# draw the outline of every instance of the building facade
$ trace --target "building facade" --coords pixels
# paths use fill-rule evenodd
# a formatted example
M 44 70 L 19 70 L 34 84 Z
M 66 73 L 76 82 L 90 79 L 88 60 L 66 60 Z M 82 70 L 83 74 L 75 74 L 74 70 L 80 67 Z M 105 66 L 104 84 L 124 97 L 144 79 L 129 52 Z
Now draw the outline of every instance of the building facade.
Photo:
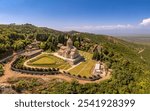
M 58 51 L 58 55 L 64 57 L 66 61 L 67 60 L 70 64 L 76 64 L 80 61 L 82 61 L 80 60 L 84 58 L 79 54 L 79 53 L 76 47 L 72 45 L 74 44 L 73 43 L 71 39 L 69 38 L 67 42 L 67 45 L 66 46 L 62 45 L 61 45 L 59 50 Z

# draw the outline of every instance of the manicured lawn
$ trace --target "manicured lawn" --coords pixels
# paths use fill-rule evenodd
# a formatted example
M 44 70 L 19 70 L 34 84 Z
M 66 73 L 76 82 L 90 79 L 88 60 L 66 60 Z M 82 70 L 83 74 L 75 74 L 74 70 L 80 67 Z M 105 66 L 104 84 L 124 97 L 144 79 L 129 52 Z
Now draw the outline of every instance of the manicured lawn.
M 32 63 L 34 65 L 48 65 L 55 64 L 56 61 L 51 58 L 52 57 L 46 56 L 41 58 L 40 58 Z
M 93 54 L 87 52 L 81 51 L 78 52 L 83 56 L 84 56 L 85 59 L 92 59 Z
M 87 60 L 86 62 L 82 62 L 81 64 L 69 71 L 71 74 L 84 76 L 88 77 L 92 75 L 93 69 L 96 63 L 96 61 L 92 60 Z
M 49 68 L 47 67 L 54 68 L 58 68 L 67 70 L 67 69 L 71 67 L 70 64 L 65 61 L 64 60 L 54 56 L 50 54 L 43 54 L 39 56 L 32 60 L 28 62 L 28 65 L 40 67 L 44 67 Z
M 71 65 L 62 59 L 57 57 L 50 54 L 43 54 L 39 56 L 32 60 L 28 62 L 28 65 L 40 67 L 44 67 L 49 68 L 47 67 L 54 68 L 58 68 L 63 70 L 67 70 L 72 67 L 71 66 Z M 74 68 L 68 71 L 73 75 L 79 75 L 89 77 L 91 76 L 93 72 L 93 68 L 95 67 L 96 61 L 94 60 L 92 60 L 92 56 L 93 54 L 87 52 L 81 51 L 78 52 L 83 56 L 84 56 L 85 60 L 86 61 L 81 62 L 79 65 Z
M 71 74 L 84 76 L 89 77 L 92 75 L 93 69 L 95 67 L 96 61 L 94 60 L 92 60 L 92 54 L 87 52 L 81 51 L 80 50 L 80 54 L 84 56 L 85 58 L 85 62 L 80 63 L 79 65 L 69 71 Z

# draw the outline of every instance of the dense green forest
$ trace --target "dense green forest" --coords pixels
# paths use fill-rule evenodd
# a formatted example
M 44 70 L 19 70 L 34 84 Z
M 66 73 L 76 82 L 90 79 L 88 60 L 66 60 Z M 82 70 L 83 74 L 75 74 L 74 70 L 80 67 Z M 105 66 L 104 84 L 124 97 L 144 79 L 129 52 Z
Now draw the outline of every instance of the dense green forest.
M 150 93 L 150 88 L 149 90 L 150 84 L 150 46 L 136 44 L 124 41 L 110 36 L 90 34 L 88 33 L 81 33 L 73 31 L 69 32 L 62 32 L 42 27 L 37 27 L 30 24 L 20 25 L 16 25 L 13 24 L 9 25 L 0 25 L 0 58 L 3 58 L 7 56 L 12 54 L 12 52 L 24 49 L 26 45 L 31 43 L 35 38 L 39 41 L 41 41 L 40 48 L 46 51 L 56 51 L 58 43 L 65 44 L 68 37 L 71 37 L 75 46 L 80 50 L 87 51 L 93 54 L 93 59 L 102 61 L 106 64 L 109 69 L 112 69 L 112 75 L 111 79 L 100 82 L 101 83 L 80 84 L 76 81 L 72 81 L 71 83 L 64 81 L 60 81 L 54 80 L 49 82 L 45 84 L 37 79 L 19 79 L 15 80 L 11 79 L 8 81 L 13 84 L 13 88 L 20 93 L 26 90 L 32 93 L 84 93 L 88 94 L 92 93 Z M 142 53 L 138 53 L 143 49 L 144 49 Z M 0 71 L 2 70 L 2 66 L 0 66 Z

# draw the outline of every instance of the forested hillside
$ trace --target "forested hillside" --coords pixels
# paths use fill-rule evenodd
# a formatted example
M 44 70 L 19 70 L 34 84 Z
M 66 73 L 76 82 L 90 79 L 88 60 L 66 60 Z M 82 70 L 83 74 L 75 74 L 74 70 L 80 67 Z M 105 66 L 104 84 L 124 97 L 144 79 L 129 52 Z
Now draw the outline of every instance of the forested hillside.
M 68 37 L 71 37 L 75 46 L 80 50 L 86 51 L 92 53 L 93 53 L 93 59 L 103 61 L 107 65 L 108 69 L 112 69 L 112 75 L 111 79 L 100 82 L 101 83 L 79 84 L 78 82 L 74 81 L 70 83 L 65 81 L 51 81 L 50 83 L 44 84 L 43 82 L 39 83 L 39 81 L 35 79 L 27 79 L 9 80 L 9 82 L 13 84 L 13 88 L 17 90 L 21 87 L 22 90 L 20 91 L 27 90 L 31 93 L 150 93 L 150 88 L 149 90 L 150 85 L 149 81 L 150 81 L 150 56 L 149 52 L 150 46 L 143 45 L 131 43 L 109 36 L 84 33 L 74 32 L 75 31 L 69 32 L 62 32 L 46 28 L 42 28 L 34 26 L 30 24 L 21 25 L 17 25 L 11 24 L 13 25 L 0 25 L 0 57 L 1 59 L 7 56 L 12 54 L 13 51 L 23 50 L 27 44 L 30 44 L 35 38 L 39 41 L 41 41 L 40 48 L 46 51 L 50 51 L 52 52 L 57 50 L 58 43 L 65 44 Z M 1 72 L 2 67 L 0 67 Z M 33 84 L 34 81 L 34 86 Z

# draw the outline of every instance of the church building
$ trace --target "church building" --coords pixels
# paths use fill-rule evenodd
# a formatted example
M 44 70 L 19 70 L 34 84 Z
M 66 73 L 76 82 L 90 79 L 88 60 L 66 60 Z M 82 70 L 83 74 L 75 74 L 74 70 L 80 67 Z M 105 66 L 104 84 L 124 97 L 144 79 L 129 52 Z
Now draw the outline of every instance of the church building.
M 67 42 L 67 46 L 61 45 L 59 51 L 58 50 L 58 55 L 63 57 L 71 64 L 75 64 L 79 62 L 80 61 L 82 61 L 80 60 L 84 58 L 79 54 L 79 53 L 76 47 L 72 45 L 74 44 L 73 43 L 71 39 L 69 38 Z

